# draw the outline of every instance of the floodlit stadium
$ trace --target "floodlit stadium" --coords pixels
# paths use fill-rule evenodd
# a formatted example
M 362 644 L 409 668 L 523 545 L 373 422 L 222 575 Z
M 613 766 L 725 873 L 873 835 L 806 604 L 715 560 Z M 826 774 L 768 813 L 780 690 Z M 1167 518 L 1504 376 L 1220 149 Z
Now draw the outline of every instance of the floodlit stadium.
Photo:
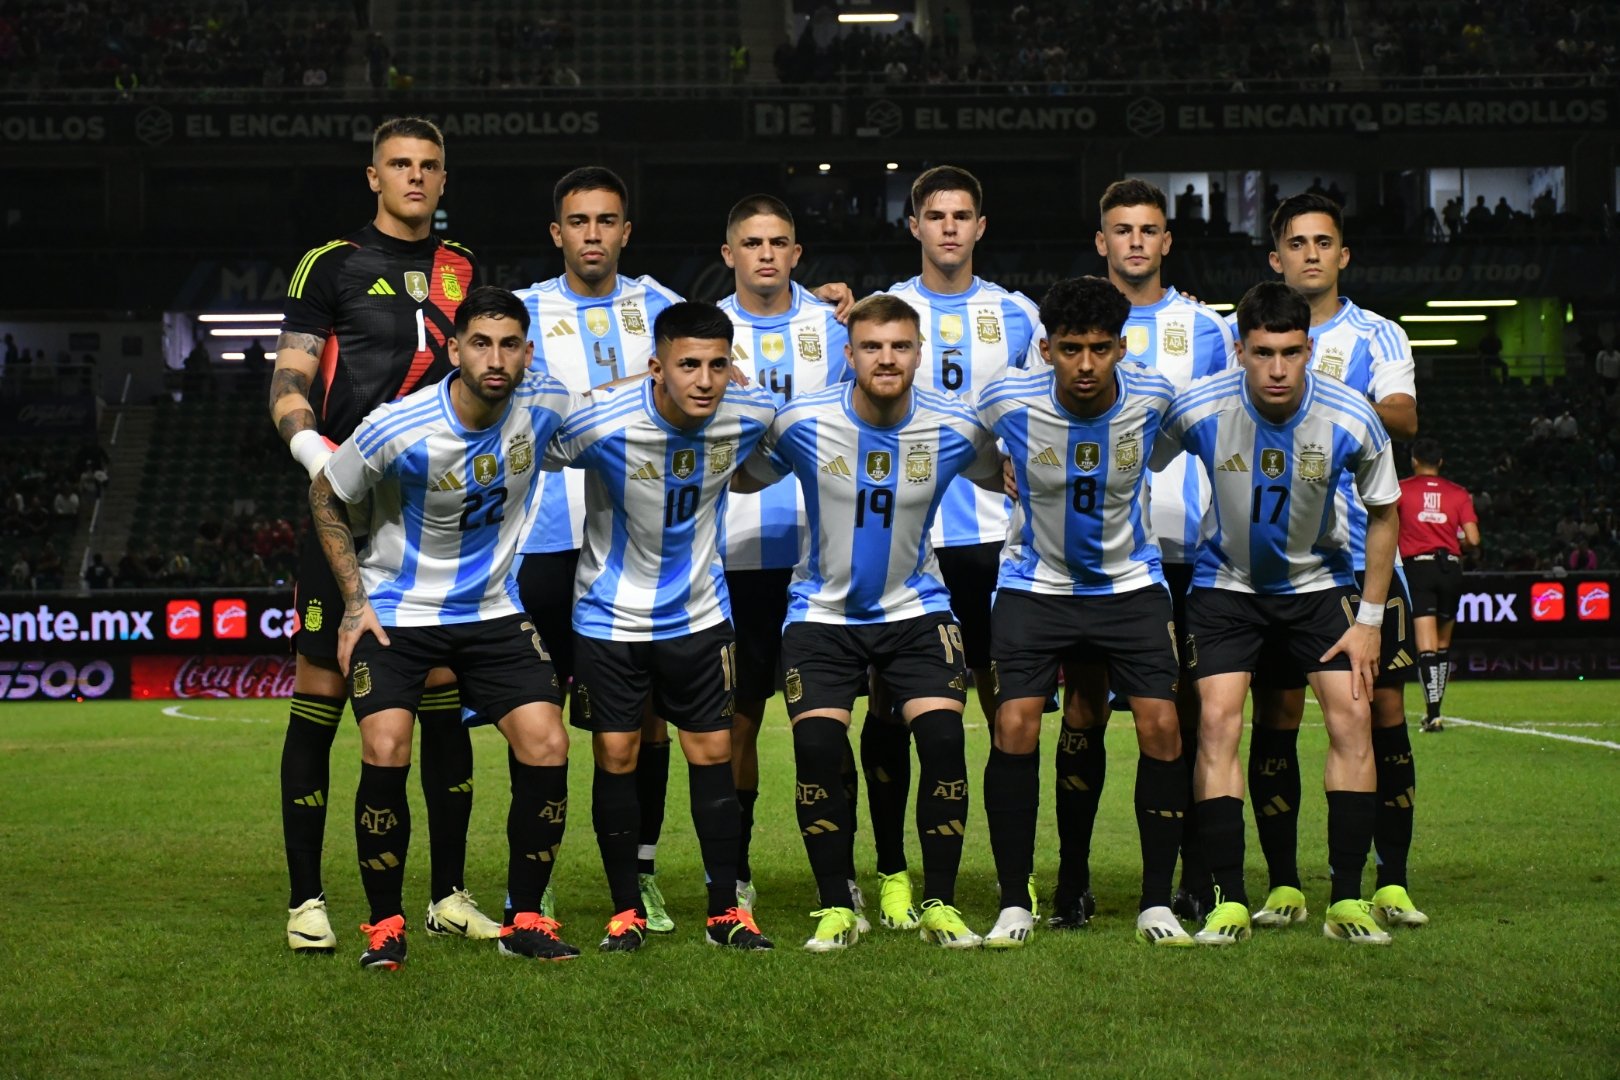
M 18 0 L 0 7 L 0 237 L 10 270 L 0 307 L 0 862 L 24 907 L 9 924 L 0 1030 L 15 1075 L 491 1073 L 531 1060 L 567 1076 L 1183 1074 L 1612 1075 L 1613 962 L 1620 650 L 1609 598 L 1620 577 L 1619 13 L 1534 1 L 789 0 L 184 3 Z

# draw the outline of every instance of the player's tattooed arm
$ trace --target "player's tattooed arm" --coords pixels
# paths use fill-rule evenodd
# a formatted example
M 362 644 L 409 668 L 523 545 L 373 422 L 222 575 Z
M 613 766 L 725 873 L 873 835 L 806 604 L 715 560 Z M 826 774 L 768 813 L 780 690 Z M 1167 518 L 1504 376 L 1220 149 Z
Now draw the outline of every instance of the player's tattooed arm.
M 361 579 L 346 507 L 323 472 L 312 481 L 309 498 L 315 532 L 344 601 L 344 613 L 339 625 L 338 658 L 340 669 L 347 676 L 354 646 L 367 631 L 373 633 L 384 646 L 389 644 L 388 638 L 368 600 Z
M 316 421 L 309 395 L 319 364 L 317 357 L 324 344 L 324 339 L 312 334 L 283 332 L 278 336 L 276 363 L 271 382 L 269 405 L 272 420 L 285 443 L 300 431 L 316 429 Z

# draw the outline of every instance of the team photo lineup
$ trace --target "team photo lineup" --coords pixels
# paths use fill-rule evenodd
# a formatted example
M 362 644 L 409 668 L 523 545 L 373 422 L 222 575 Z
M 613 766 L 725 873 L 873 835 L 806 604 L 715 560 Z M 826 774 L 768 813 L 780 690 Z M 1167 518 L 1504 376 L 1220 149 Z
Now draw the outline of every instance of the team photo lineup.
M 768 930 L 818 953 L 848 950 L 877 925 L 946 949 L 1015 949 L 1093 921 L 1090 846 L 1107 767 L 1103 736 L 1112 712 L 1129 711 L 1139 745 L 1133 785 L 1141 874 L 1134 940 L 1150 946 L 1227 946 L 1316 918 L 1330 942 L 1381 945 L 1429 921 L 1407 891 L 1416 784 L 1404 684 L 1419 682 L 1427 731 L 1440 731 L 1462 548 L 1481 542 L 1467 491 L 1438 478 L 1444 448 L 1418 435 L 1413 356 L 1404 330 L 1338 292 L 1350 255 L 1340 205 L 1320 193 L 1285 195 L 1270 220 L 1271 252 L 1229 318 L 1172 287 L 1168 197 L 1147 180 L 1119 178 L 1091 209 L 1106 276 L 1063 278 L 1036 300 L 975 276 L 973 259 L 998 193 L 954 165 L 930 167 L 912 184 L 907 223 L 921 250 L 918 276 L 862 298 L 843 283 L 793 281 L 802 250 L 790 208 L 776 195 L 742 193 L 717 232 L 735 290 L 717 304 L 693 302 L 618 265 L 632 231 L 632 192 L 605 166 L 558 168 L 549 230 L 565 272 L 515 292 L 486 284 L 475 253 L 432 229 L 448 175 L 446 139 L 430 121 L 404 117 L 377 128 L 366 170 L 377 213 L 359 232 L 311 248 L 291 273 L 270 388 L 270 419 L 310 481 L 311 530 L 298 559 L 296 680 L 279 771 L 291 950 L 335 951 L 326 893 L 354 894 L 354 881 L 322 881 L 328 807 L 352 805 L 330 786 L 332 746 L 347 704 L 360 727 L 361 763 L 352 819 L 364 906 L 362 968 L 396 971 L 407 959 L 405 870 L 413 829 L 406 788 L 414 766 L 427 810 L 427 933 L 490 940 L 503 955 L 558 961 L 581 954 L 562 924 L 605 925 L 600 951 L 629 952 L 676 928 L 659 883 L 701 868 L 657 862 L 674 745 L 680 743 L 707 900 L 703 940 L 722 949 L 772 950 Z M 807 921 L 755 888 L 751 854 L 767 702 L 780 692 L 791 724 L 794 809 L 818 902 Z M 508 742 L 507 896 L 476 903 L 465 882 L 473 771 L 472 727 L 489 724 Z M 1327 892 L 1308 896 L 1299 871 L 1300 727 L 1315 712 L 1326 732 Z M 552 878 L 584 854 L 567 833 L 570 726 L 590 737 L 590 816 L 609 896 L 574 891 L 560 912 Z M 957 877 L 978 803 L 1001 897 L 995 916 L 957 907 Z M 1055 884 L 1035 880 L 1042 786 L 1052 793 L 1060 850 Z M 969 764 L 962 716 L 971 691 L 991 725 L 989 760 Z M 1258 905 L 1245 888 L 1245 816 L 1253 819 L 1270 880 Z M 1410 443 L 1414 477 L 1398 480 L 1394 442 Z M 1043 776 L 1042 721 L 1057 725 L 1056 751 Z M 904 845 L 913 822 L 923 865 L 913 876 Z M 872 841 L 856 836 L 863 794 Z

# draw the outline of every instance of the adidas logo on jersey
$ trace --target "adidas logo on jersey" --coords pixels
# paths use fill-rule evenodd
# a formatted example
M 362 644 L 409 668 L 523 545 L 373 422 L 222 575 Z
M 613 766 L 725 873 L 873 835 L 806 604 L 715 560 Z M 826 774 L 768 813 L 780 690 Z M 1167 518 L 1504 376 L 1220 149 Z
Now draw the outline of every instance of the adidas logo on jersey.
M 396 291 L 384 278 L 379 278 L 368 290 L 368 295 L 381 296 L 392 296 L 397 295 Z
M 460 478 L 453 471 L 446 474 L 430 486 L 429 490 L 437 492 L 450 492 L 464 490 L 464 485 Z
M 555 338 L 569 336 L 577 336 L 577 332 L 568 320 L 564 319 L 554 324 L 546 333 L 546 338 Z
M 1052 446 L 1047 446 L 1030 458 L 1030 463 L 1062 468 L 1062 462 Z
M 840 455 L 820 466 L 820 471 L 830 475 L 847 478 L 852 477 L 852 473 L 844 458 Z
M 736 343 L 732 349 L 731 356 L 733 362 L 742 362 L 749 360 L 749 355 L 747 351 L 741 343 Z
M 1233 472 L 1249 472 L 1250 470 L 1243 458 L 1241 454 L 1235 454 L 1218 466 L 1216 471 Z
M 644 463 L 630 474 L 631 478 L 646 480 L 657 480 L 661 478 L 661 474 L 655 465 L 650 461 Z

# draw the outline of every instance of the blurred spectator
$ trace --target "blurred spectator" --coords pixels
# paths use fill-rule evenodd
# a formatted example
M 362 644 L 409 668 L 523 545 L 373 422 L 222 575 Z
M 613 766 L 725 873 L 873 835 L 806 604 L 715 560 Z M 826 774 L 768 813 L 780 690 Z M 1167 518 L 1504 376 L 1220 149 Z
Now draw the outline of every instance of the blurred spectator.
M 1594 361 L 1594 371 L 1604 395 L 1613 394 L 1620 385 L 1620 347 L 1611 342 L 1597 352 Z
M 19 549 L 9 570 L 8 587 L 14 591 L 30 591 L 33 586 L 33 577 L 32 568 L 24 552 Z
M 97 552 L 92 554 L 92 561 L 89 567 L 84 571 L 83 580 L 88 587 L 94 590 L 108 589 L 112 586 L 114 579 L 113 571 L 105 563 L 101 553 Z
M 139 561 L 132 552 L 126 551 L 120 560 L 114 578 L 114 582 L 117 587 L 122 589 L 143 587 L 146 581 L 146 575 Z
M 1468 212 L 1465 219 L 1467 231 L 1471 234 L 1483 234 L 1490 231 L 1494 223 L 1491 211 L 1486 204 L 1485 196 L 1481 195 L 1476 197 L 1476 203 Z
M 1445 204 L 1442 215 L 1446 230 L 1451 240 L 1456 240 L 1461 234 L 1463 223 L 1461 197 L 1448 200 Z
M 1529 442 L 1533 445 L 1542 444 L 1551 440 L 1554 434 L 1554 422 L 1543 410 L 1532 419 L 1530 427 Z
M 34 588 L 43 591 L 57 590 L 63 588 L 64 578 L 63 561 L 53 541 L 47 541 L 43 546 L 34 566 Z
M 1565 564 L 1569 571 L 1594 571 L 1598 569 L 1598 560 L 1596 552 L 1592 550 L 1585 536 L 1581 536 L 1576 540 L 1574 548 L 1570 551 Z
M 80 502 L 78 494 L 73 489 L 65 489 L 57 492 L 53 500 L 53 513 L 60 522 L 77 522 L 80 510 Z
M 1578 421 L 1566 407 L 1562 412 L 1553 422 L 1553 434 L 1558 440 L 1566 442 L 1574 442 L 1578 437 Z

